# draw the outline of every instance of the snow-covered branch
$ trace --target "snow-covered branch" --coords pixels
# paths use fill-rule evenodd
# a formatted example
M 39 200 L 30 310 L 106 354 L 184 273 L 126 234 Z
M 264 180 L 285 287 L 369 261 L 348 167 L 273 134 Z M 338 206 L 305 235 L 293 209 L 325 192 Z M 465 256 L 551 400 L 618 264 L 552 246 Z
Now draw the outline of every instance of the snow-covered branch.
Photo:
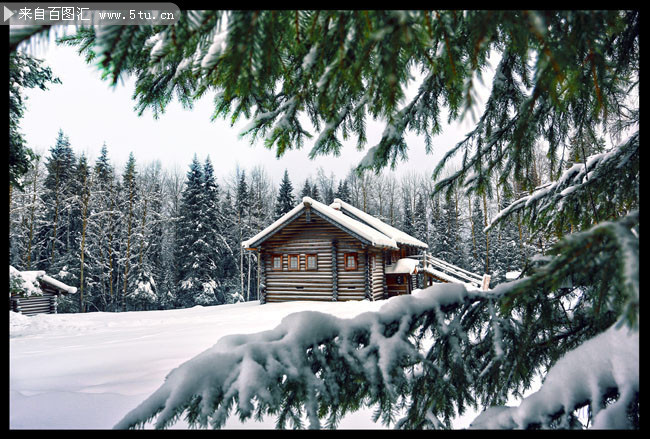
M 345 399 L 350 397 L 358 402 L 375 401 L 397 394 L 407 379 L 404 368 L 421 361 L 422 357 L 409 338 L 418 325 L 417 320 L 424 315 L 457 307 L 463 303 L 486 298 L 489 293 L 466 289 L 462 284 L 444 284 L 427 288 L 411 295 L 393 298 L 377 312 L 368 312 L 350 320 L 315 312 L 303 312 L 290 315 L 275 329 L 255 334 L 230 336 L 222 339 L 212 348 L 185 363 L 170 373 L 161 387 L 114 426 L 119 429 L 140 426 L 157 416 L 155 427 L 165 428 L 186 412 L 191 425 L 222 427 L 234 403 L 241 418 L 246 419 L 255 413 L 280 414 L 279 421 L 300 412 L 303 404 L 313 429 L 320 427 L 319 419 L 328 414 L 334 419 L 346 411 Z
M 540 390 L 524 399 L 518 407 L 491 407 L 478 416 L 469 427 L 479 429 L 530 428 L 535 426 L 550 427 L 551 422 L 559 422 L 561 427 L 567 428 L 572 420 L 571 415 L 574 410 L 589 403 L 594 416 L 593 421 L 593 429 L 615 429 L 630 428 L 626 413 L 629 407 L 639 395 L 639 332 L 615 324 L 607 331 L 587 341 L 574 350 L 569 352 L 550 369 Z M 619 394 L 617 401 L 605 407 L 601 405 L 603 400 L 611 394 Z

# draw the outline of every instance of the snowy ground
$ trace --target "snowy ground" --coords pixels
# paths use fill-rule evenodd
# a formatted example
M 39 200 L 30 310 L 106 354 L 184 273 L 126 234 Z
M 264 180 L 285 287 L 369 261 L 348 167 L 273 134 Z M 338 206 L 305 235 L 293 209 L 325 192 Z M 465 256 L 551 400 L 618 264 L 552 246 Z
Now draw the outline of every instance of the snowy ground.
M 260 305 L 256 302 L 178 310 L 138 312 L 42 315 L 27 317 L 10 312 L 10 429 L 108 429 L 159 387 L 172 369 L 214 345 L 222 336 L 257 332 L 273 328 L 287 315 L 293 312 L 311 310 L 328 313 L 344 318 L 351 318 L 363 312 L 377 310 L 387 301 L 334 303 L 300 302 Z M 386 428 L 371 421 L 372 408 L 348 416 L 340 423 L 339 428 Z M 226 428 L 274 428 L 274 419 L 267 419 L 262 422 L 249 421 L 244 425 L 235 416 L 228 421 Z M 455 427 L 465 428 L 476 415 L 472 413 L 458 420 Z M 187 428 L 186 424 L 179 420 L 175 428 Z

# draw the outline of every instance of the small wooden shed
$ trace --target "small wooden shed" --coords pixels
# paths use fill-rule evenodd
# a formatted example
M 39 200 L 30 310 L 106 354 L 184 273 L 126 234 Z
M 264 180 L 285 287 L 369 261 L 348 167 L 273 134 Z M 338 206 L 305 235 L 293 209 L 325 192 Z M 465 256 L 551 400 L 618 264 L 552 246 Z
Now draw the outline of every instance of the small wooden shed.
M 19 271 L 10 266 L 10 278 L 15 277 L 21 278 L 23 282 L 23 292 L 19 294 L 15 292 L 10 291 L 10 310 L 16 312 L 21 313 L 28 316 L 42 313 L 51 314 L 57 314 L 57 299 L 60 295 L 73 294 L 77 293 L 77 288 L 69 286 L 60 281 L 49 276 L 43 271 Z

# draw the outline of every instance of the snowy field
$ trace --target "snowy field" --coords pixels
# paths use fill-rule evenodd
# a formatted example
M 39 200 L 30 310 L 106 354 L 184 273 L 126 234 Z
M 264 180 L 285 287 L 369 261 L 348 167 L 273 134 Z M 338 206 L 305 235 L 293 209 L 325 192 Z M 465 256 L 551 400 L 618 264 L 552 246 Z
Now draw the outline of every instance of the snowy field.
M 274 328 L 290 313 L 308 310 L 324 312 L 343 318 L 350 318 L 367 311 L 375 311 L 388 301 L 363 302 L 296 302 L 260 305 L 255 302 L 177 310 L 110 313 L 39 315 L 28 317 L 10 312 L 10 429 L 108 429 L 113 427 L 121 418 L 158 388 L 171 370 L 212 346 L 224 335 L 252 333 Z M 380 422 L 376 424 L 371 421 L 372 408 L 346 416 L 339 425 L 340 429 L 371 428 L 385 428 Z M 243 424 L 233 415 L 225 428 L 274 428 L 274 418 L 266 419 L 262 422 L 250 421 Z M 456 428 L 466 427 L 477 414 L 470 414 L 457 421 Z M 181 419 L 174 428 L 187 428 Z

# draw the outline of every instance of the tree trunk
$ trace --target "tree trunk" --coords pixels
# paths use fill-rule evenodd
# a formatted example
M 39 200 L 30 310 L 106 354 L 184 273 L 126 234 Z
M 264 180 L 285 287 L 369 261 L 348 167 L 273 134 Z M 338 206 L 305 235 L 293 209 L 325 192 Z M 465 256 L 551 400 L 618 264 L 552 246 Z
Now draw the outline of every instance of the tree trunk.
M 84 299 L 84 264 L 85 242 L 87 222 L 87 216 L 89 200 L 89 194 L 85 195 L 83 203 L 82 224 L 81 254 L 80 255 L 80 294 L 79 298 L 80 304 L 80 312 L 83 313 L 85 312 Z
M 124 283 L 124 287 L 122 297 L 122 311 L 125 312 L 126 310 L 126 297 L 128 281 L 129 264 L 130 252 L 131 239 L 132 219 L 133 189 L 132 187 L 129 196 L 129 208 L 128 223 L 127 240 L 127 244 L 125 266 Z
M 485 274 L 489 273 L 489 233 L 487 232 L 485 233 L 486 239 L 486 247 L 485 262 L 486 260 L 485 269 Z M 484 224 L 487 229 L 488 223 L 487 200 L 485 194 L 483 194 L 484 214 Z
M 29 236 L 27 248 L 26 263 L 26 269 L 30 271 L 31 265 L 31 258 L 33 238 L 34 224 L 36 197 L 37 182 L 38 172 L 38 159 L 35 165 L 35 169 L 33 187 L 32 205 L 31 208 L 30 217 Z
M 55 188 L 56 188 L 55 203 L 55 212 L 53 228 L 53 234 L 51 258 L 51 265 L 54 264 L 55 256 L 55 250 L 57 235 L 58 211 L 59 213 L 59 177 L 57 172 Z

